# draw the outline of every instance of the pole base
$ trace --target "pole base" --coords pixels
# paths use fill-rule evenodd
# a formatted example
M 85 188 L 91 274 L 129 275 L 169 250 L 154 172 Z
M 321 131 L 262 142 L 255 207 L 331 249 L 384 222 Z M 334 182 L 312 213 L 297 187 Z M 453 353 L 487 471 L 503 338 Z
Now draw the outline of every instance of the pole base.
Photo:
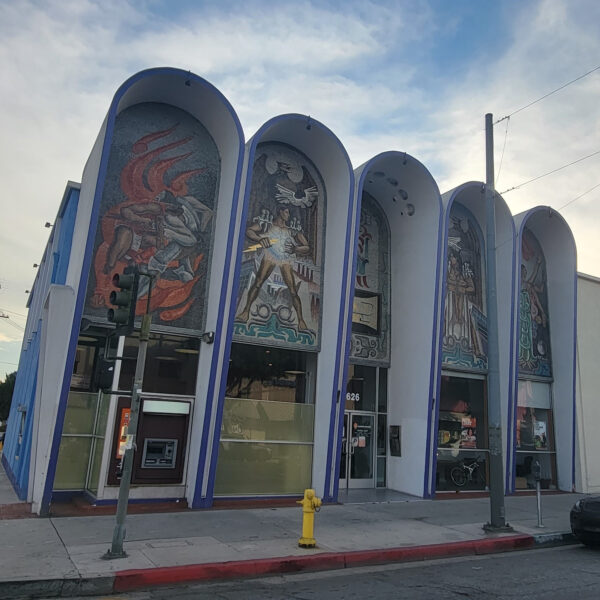
M 308 548 L 312 548 L 316 547 L 316 542 L 315 538 L 307 538 L 301 537 L 303 538 L 300 538 L 298 543 L 299 547 Z
M 128 556 L 126 552 L 124 550 L 120 552 L 113 552 L 110 548 L 101 558 L 105 560 L 110 560 L 122 558 L 126 558 Z
M 514 528 L 507 523 L 503 525 L 494 525 L 488 522 L 482 526 L 483 530 L 489 533 L 507 533 L 514 532 Z

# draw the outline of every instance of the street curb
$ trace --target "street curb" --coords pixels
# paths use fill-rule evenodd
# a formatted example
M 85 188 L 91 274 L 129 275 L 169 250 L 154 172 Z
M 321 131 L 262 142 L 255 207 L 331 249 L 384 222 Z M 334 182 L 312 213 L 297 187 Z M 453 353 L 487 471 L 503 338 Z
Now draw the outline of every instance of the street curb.
M 59 579 L 4 581 L 0 582 L 0 600 L 24 598 L 45 598 L 102 595 L 112 594 L 114 585 L 114 575 L 107 576 L 85 577 Z
M 570 532 L 555 532 L 553 533 L 545 533 L 533 534 L 535 546 L 554 546 L 580 543 L 574 535 Z
M 554 533 L 525 534 L 449 543 L 396 548 L 323 553 L 300 556 L 292 556 L 168 567 L 119 571 L 111 575 L 58 579 L 8 581 L 0 581 L 0 600 L 22 598 L 46 598 L 100 595 L 204 581 L 247 578 L 276 574 L 323 571 L 389 563 L 403 563 L 453 557 L 481 555 L 511 551 L 579 543 L 571 533 Z
M 249 560 L 144 569 L 127 570 L 116 572 L 114 576 L 114 592 L 124 592 L 159 586 L 223 579 L 253 577 L 278 573 L 293 573 L 339 569 L 385 563 L 419 561 L 457 556 L 480 555 L 533 548 L 536 544 L 534 536 L 522 534 L 512 536 L 411 547 L 314 554 L 306 556 L 291 556 Z

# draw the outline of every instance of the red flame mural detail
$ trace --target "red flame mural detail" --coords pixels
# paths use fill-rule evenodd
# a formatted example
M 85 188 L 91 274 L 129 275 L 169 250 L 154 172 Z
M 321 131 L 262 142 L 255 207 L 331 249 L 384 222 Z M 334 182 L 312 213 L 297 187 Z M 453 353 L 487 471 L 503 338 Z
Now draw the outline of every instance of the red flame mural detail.
M 137 140 L 131 147 L 132 157 L 121 171 L 120 185 L 126 199 L 107 210 L 100 220 L 102 242 L 97 249 L 94 261 L 95 287 L 90 302 L 92 309 L 109 305 L 109 295 L 114 288 L 111 281 L 114 272 L 122 272 L 126 266 L 135 265 L 143 270 L 158 252 L 169 247 L 168 218 L 183 209 L 165 201 L 165 196 L 170 194 L 172 198 L 189 197 L 187 183 L 190 177 L 206 170 L 201 168 L 183 171 L 172 176 L 167 183 L 166 174 L 171 168 L 191 156 L 192 151 L 164 158 L 164 154 L 184 145 L 193 138 L 186 137 L 151 148 L 154 143 L 176 132 L 177 124 L 168 129 L 147 134 Z M 195 244 L 190 242 L 185 249 L 180 251 L 164 265 L 164 270 L 184 269 L 181 279 L 167 279 L 158 274 L 152 289 L 150 311 L 158 311 L 161 322 L 173 322 L 184 316 L 198 298 L 192 296 L 194 285 L 199 281 L 198 269 L 205 255 L 196 251 Z M 148 291 L 147 278 L 142 277 L 136 312 L 143 315 L 147 301 Z M 181 267 L 184 260 L 187 267 Z

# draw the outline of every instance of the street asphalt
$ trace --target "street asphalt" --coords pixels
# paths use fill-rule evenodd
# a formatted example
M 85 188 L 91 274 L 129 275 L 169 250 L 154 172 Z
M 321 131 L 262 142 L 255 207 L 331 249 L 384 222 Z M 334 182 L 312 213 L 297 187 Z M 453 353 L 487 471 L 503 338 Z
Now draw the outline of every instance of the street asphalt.
M 125 558 L 106 560 L 102 557 L 110 547 L 115 521 L 113 515 L 99 515 L 39 518 L 27 512 L 28 507 L 18 500 L 4 472 L 0 467 L 0 598 L 62 597 L 109 593 L 192 581 L 259 576 L 265 574 L 343 568 L 368 564 L 422 560 L 438 557 L 488 553 L 570 542 L 569 509 L 582 494 L 547 493 L 542 496 L 543 528 L 538 527 L 536 496 L 518 495 L 505 497 L 506 519 L 514 531 L 489 534 L 482 527 L 490 518 L 489 498 L 452 496 L 444 499 L 424 500 L 389 491 L 351 492 L 341 495 L 341 503 L 325 505 L 315 517 L 316 549 L 298 548 L 303 513 L 300 507 L 274 507 L 128 514 L 126 522 Z

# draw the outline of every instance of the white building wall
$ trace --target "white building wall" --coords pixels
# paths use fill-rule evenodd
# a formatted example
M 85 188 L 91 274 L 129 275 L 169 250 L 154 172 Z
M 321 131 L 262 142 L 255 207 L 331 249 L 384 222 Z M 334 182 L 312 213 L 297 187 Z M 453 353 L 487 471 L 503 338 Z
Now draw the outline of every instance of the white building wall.
M 586 493 L 600 493 L 600 461 L 596 460 L 600 453 L 600 439 L 598 435 L 598 425 L 600 421 L 600 402 L 598 396 L 598 346 L 600 342 L 600 279 L 579 272 L 577 282 L 577 313 L 578 317 L 577 334 L 577 383 L 576 392 L 577 438 L 576 490 Z
M 390 297 L 390 365 L 388 373 L 388 425 L 399 425 L 401 429 L 401 456 L 390 456 L 388 447 L 387 487 L 418 496 L 424 496 L 428 429 L 432 418 L 430 411 L 434 373 L 432 365 L 435 360 L 434 335 L 434 324 L 436 312 L 437 264 L 439 255 L 441 204 L 439 189 L 426 168 L 411 156 L 401 152 L 387 152 L 375 157 L 356 171 L 357 195 L 365 191 L 375 199 L 387 217 L 390 229 L 391 292 Z M 401 188 L 405 194 L 405 199 L 397 188 Z

